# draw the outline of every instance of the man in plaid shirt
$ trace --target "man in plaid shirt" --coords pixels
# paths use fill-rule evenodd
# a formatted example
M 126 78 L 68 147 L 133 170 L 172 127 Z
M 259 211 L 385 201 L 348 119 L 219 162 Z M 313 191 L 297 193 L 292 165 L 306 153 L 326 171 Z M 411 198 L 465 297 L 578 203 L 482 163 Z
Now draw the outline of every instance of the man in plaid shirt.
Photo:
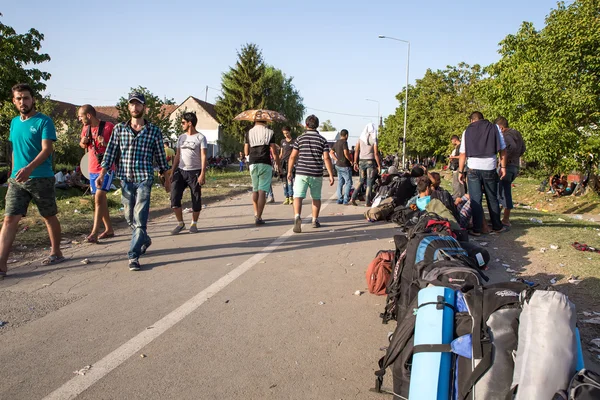
M 140 267 L 139 258 L 152 243 L 147 233 L 147 222 L 149 214 L 150 196 L 154 178 L 153 160 L 156 159 L 161 177 L 169 169 L 164 148 L 162 134 L 159 128 L 143 118 L 145 110 L 145 96 L 140 93 L 131 93 L 129 97 L 128 108 L 131 117 L 129 121 L 120 123 L 115 126 L 101 165 L 102 170 L 96 181 L 97 187 L 101 187 L 106 174 L 119 155 L 121 160 L 117 162 L 116 176 L 121 180 L 122 192 L 122 201 L 126 219 L 133 231 L 131 244 L 128 254 L 130 271 L 138 271 Z M 169 190 L 169 180 L 165 180 L 165 189 Z

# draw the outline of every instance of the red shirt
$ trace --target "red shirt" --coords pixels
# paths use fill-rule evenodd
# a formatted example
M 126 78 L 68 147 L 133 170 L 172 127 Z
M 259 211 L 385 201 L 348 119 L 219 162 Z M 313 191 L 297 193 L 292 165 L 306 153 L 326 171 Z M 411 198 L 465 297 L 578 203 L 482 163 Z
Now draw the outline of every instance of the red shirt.
M 88 145 L 87 149 L 89 153 L 88 160 L 88 165 L 89 173 L 100 173 L 102 169 L 96 158 L 96 148 L 98 149 L 98 153 L 104 153 L 111 137 L 114 126 L 112 122 L 105 121 L 104 131 L 102 135 L 104 139 L 104 144 L 101 144 L 98 140 L 98 127 L 92 127 L 91 129 L 92 139 L 96 146 L 91 142 Z M 82 129 L 81 138 L 83 139 L 87 134 L 88 130 L 88 126 L 86 124 Z

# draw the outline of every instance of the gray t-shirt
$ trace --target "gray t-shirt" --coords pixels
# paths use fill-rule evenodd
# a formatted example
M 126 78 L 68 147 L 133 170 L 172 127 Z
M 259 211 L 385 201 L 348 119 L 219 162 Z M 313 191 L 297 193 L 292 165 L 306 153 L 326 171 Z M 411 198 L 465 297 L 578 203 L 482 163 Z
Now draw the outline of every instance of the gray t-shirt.
M 178 137 L 177 148 L 179 148 L 180 154 L 179 168 L 186 171 L 199 170 L 202 168 L 201 149 L 207 149 L 207 141 L 204 135 L 200 133 L 189 135 L 185 133 Z
M 368 143 L 361 139 L 359 139 L 360 144 L 360 148 L 359 159 L 362 160 L 375 160 L 374 153 L 374 145 L 377 144 L 377 137 L 371 133 L 367 138 L 368 139 Z

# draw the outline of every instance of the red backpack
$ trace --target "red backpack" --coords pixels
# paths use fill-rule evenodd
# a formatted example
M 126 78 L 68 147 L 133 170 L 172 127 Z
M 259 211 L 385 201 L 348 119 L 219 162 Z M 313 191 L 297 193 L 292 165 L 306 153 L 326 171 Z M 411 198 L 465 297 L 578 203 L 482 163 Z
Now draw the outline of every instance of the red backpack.
M 395 250 L 380 250 L 369 265 L 366 272 L 366 279 L 369 292 L 376 295 L 386 295 L 388 282 L 390 281 L 391 273 L 395 256 Z

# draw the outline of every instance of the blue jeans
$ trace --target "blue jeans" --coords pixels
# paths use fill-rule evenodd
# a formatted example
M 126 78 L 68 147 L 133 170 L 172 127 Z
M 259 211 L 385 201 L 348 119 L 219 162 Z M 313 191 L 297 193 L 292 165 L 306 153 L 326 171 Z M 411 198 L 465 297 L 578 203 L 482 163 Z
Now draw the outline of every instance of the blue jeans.
M 498 196 L 500 203 L 506 209 L 510 210 L 514 208 L 512 197 L 512 184 L 518 175 L 519 171 L 519 167 L 512 165 L 506 166 L 506 174 L 504 178 L 500 181 L 499 185 Z
M 483 193 L 485 193 L 493 231 L 502 229 L 502 224 L 500 218 L 500 212 L 497 194 L 499 178 L 496 170 L 481 170 L 469 169 L 467 174 L 468 188 L 470 196 L 473 221 L 473 230 L 478 233 L 481 233 L 484 221 L 484 214 L 482 202 L 483 198 Z
M 141 254 L 142 245 L 148 245 L 151 241 L 147 233 L 147 223 L 149 215 L 150 199 L 151 191 L 153 183 L 153 178 L 138 182 L 122 181 L 122 203 L 124 207 L 124 212 L 126 220 L 132 230 L 132 238 L 128 254 L 128 258 L 137 260 Z
M 335 167 L 337 171 L 338 179 L 338 183 L 337 194 L 338 202 L 348 203 L 350 195 L 352 175 L 351 172 L 352 171 L 351 167 L 340 167 L 336 165 Z M 341 194 L 343 190 L 343 195 Z
M 360 178 L 359 187 L 354 192 L 352 196 L 352 200 L 355 200 L 359 193 L 361 187 L 364 185 L 366 186 L 365 193 L 365 200 L 367 204 L 370 204 L 372 200 L 372 189 L 376 174 L 375 171 L 375 160 L 359 160 L 359 170 Z

